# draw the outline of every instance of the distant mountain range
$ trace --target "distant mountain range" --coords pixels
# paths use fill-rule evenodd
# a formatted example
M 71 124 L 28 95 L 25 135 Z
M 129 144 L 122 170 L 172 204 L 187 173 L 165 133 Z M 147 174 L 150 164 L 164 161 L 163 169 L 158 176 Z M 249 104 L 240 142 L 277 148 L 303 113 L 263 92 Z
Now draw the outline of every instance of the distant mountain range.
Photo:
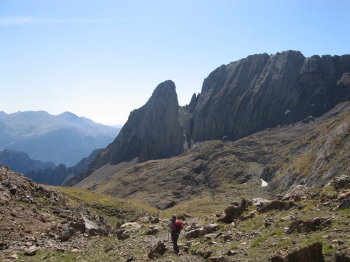
M 57 165 L 62 163 L 68 166 L 72 166 L 83 158 L 88 156 L 94 149 L 104 147 L 110 143 L 119 133 L 119 129 L 96 123 L 84 117 L 79 117 L 73 113 L 67 112 L 57 115 L 52 115 L 44 111 L 31 111 L 19 112 L 10 114 L 0 111 L 0 149 L 9 149 L 27 153 L 33 159 L 52 162 Z

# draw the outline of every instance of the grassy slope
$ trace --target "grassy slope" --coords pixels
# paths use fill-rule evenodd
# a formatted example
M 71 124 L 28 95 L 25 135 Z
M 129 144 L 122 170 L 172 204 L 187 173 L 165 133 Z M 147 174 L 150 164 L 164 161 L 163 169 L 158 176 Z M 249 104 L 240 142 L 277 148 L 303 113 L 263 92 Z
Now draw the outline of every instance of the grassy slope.
M 76 204 L 83 204 L 90 208 L 95 212 L 104 216 L 112 225 L 121 220 L 131 220 L 146 214 L 154 215 L 158 213 L 158 210 L 152 207 L 137 200 L 132 200 L 122 199 L 108 195 L 101 194 L 97 194 L 93 192 L 75 188 L 69 187 L 56 187 L 60 192 L 64 193 L 69 196 L 70 201 Z

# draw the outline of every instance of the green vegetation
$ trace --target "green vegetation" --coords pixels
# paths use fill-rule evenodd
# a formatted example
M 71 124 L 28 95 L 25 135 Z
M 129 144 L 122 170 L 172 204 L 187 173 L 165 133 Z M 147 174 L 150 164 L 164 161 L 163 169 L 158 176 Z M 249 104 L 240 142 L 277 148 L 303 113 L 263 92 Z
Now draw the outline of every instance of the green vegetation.
M 266 241 L 266 237 L 259 237 L 257 238 L 251 242 L 250 247 L 252 247 L 252 248 L 257 246 L 258 245 L 262 242 Z
M 338 210 L 337 212 L 344 215 L 350 216 L 350 209 L 340 209 L 342 210 Z
M 143 203 L 139 201 L 135 200 L 120 199 L 109 195 L 99 194 L 93 192 L 71 187 L 55 187 L 60 191 L 70 196 L 70 201 L 74 204 L 73 202 L 82 203 L 97 213 L 104 216 L 110 224 L 114 224 L 119 221 L 123 219 L 131 219 L 142 216 L 146 214 L 151 214 L 155 215 L 160 211 Z
M 36 255 L 31 257 L 29 256 L 25 256 L 23 253 L 19 254 L 19 259 L 28 262 L 46 261 L 65 262 L 78 261 L 81 257 L 82 256 L 78 254 L 80 253 L 62 252 L 57 250 L 47 249 L 45 250 L 39 250 Z

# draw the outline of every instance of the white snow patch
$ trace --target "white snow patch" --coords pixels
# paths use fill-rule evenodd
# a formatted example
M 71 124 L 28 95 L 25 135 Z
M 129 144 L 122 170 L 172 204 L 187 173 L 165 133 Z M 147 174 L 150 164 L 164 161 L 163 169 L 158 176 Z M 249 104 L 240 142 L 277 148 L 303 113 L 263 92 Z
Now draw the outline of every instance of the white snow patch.
M 292 112 L 290 111 L 292 110 L 287 109 L 284 113 L 284 115 L 286 115 Z
M 310 104 L 311 107 L 314 107 L 316 105 L 314 104 Z
M 261 186 L 263 187 L 265 187 L 269 184 L 267 182 L 262 179 L 260 179 L 261 181 Z

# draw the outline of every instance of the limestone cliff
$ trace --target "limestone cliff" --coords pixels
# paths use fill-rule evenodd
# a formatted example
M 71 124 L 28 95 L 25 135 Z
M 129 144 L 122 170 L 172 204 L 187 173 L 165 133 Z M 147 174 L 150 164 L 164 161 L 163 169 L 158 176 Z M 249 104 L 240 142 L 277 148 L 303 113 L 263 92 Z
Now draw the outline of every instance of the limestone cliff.
M 182 128 L 179 121 L 179 107 L 175 88 L 175 84 L 169 80 L 158 85 L 150 98 L 145 105 L 138 109 L 131 112 L 127 122 L 123 127 L 117 138 L 105 149 L 97 157 L 90 166 L 86 174 L 91 174 L 93 171 L 106 164 L 117 164 L 123 161 L 128 161 L 137 158 L 138 162 L 141 162 L 153 159 L 167 158 L 184 152 L 184 143 L 185 139 Z
M 266 128 L 301 120 L 310 115 L 319 116 L 326 112 L 338 103 L 350 98 L 350 89 L 347 83 L 348 75 L 343 73 L 350 72 L 350 55 L 338 56 L 313 56 L 307 59 L 298 51 L 287 51 L 273 55 L 263 54 L 253 55 L 241 60 L 219 67 L 204 80 L 202 91 L 194 107 L 192 98 L 191 105 L 193 111 L 191 135 L 195 142 L 214 139 L 220 139 L 225 136 L 232 140 L 240 138 Z

